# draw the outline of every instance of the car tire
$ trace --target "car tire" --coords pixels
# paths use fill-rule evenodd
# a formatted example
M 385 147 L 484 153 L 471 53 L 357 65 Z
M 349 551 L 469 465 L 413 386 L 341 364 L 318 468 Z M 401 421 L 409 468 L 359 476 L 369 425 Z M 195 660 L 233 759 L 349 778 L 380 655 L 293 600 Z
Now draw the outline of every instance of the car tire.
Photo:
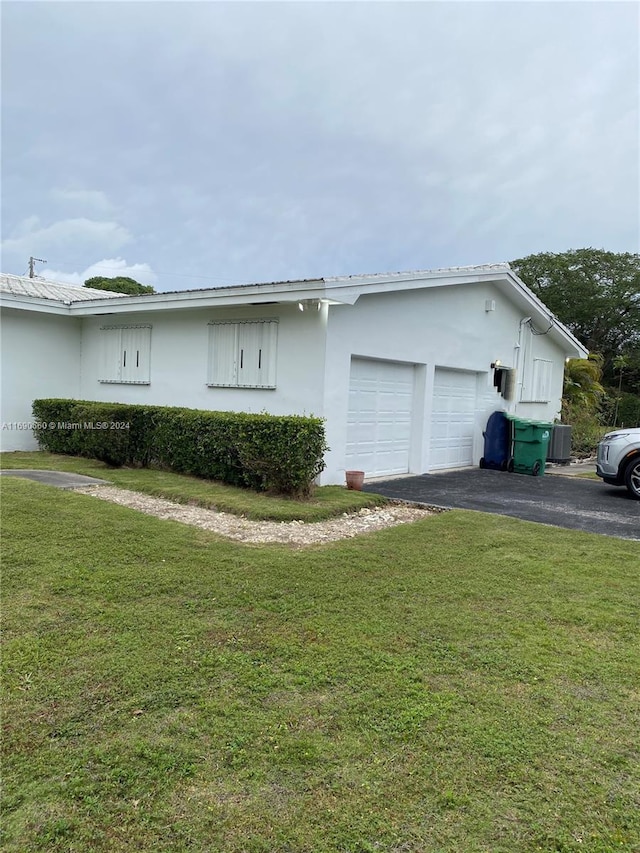
M 632 496 L 640 500 L 640 457 L 635 457 L 628 465 L 625 471 L 625 485 Z

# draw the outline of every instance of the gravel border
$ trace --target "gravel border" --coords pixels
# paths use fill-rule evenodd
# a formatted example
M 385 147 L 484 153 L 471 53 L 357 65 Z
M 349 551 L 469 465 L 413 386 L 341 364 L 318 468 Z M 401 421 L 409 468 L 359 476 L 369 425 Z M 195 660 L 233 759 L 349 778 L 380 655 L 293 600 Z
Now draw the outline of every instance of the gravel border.
M 283 543 L 299 546 L 306 546 L 344 539 L 393 526 L 418 521 L 442 511 L 441 509 L 396 502 L 380 507 L 366 508 L 321 522 L 307 523 L 300 521 L 283 522 L 263 521 L 254 521 L 231 514 L 195 506 L 182 504 L 136 492 L 109 486 L 88 486 L 74 489 L 75 492 L 128 507 L 165 520 L 172 520 L 214 532 L 228 538 L 252 544 Z

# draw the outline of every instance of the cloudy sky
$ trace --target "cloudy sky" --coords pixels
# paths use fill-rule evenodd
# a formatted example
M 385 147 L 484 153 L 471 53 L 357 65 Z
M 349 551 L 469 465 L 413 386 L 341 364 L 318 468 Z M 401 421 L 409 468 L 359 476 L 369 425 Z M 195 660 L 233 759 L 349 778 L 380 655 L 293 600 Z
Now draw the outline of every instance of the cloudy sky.
M 2 270 L 23 275 L 30 255 L 47 260 L 36 269 L 48 278 L 80 283 L 89 275 L 126 273 L 161 290 L 333 275 L 420 269 L 511 260 L 530 253 L 592 246 L 617 251 L 639 251 L 639 5 L 630 2 L 2 2 Z

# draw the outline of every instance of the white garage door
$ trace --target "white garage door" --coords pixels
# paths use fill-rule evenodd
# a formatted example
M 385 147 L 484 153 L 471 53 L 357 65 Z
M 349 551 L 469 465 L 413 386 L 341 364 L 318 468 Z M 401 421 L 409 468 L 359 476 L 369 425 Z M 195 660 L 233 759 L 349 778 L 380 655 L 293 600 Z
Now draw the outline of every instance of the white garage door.
M 473 464 L 473 442 L 476 400 L 476 374 L 442 368 L 436 368 L 435 375 L 431 425 L 430 470 L 469 466 Z
M 360 359 L 352 359 L 350 380 L 346 469 L 364 470 L 366 476 L 380 476 L 408 472 L 409 457 L 414 380 L 414 366 L 391 362 Z

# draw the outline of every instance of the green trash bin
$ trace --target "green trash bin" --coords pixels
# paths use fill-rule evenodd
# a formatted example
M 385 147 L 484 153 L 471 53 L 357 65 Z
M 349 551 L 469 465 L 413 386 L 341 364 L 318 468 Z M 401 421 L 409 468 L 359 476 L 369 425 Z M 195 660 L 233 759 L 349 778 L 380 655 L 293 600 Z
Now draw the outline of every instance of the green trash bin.
M 524 419 L 511 415 L 506 415 L 511 423 L 511 453 L 507 470 L 535 476 L 544 476 L 545 466 L 550 438 L 553 427 L 550 423 Z

